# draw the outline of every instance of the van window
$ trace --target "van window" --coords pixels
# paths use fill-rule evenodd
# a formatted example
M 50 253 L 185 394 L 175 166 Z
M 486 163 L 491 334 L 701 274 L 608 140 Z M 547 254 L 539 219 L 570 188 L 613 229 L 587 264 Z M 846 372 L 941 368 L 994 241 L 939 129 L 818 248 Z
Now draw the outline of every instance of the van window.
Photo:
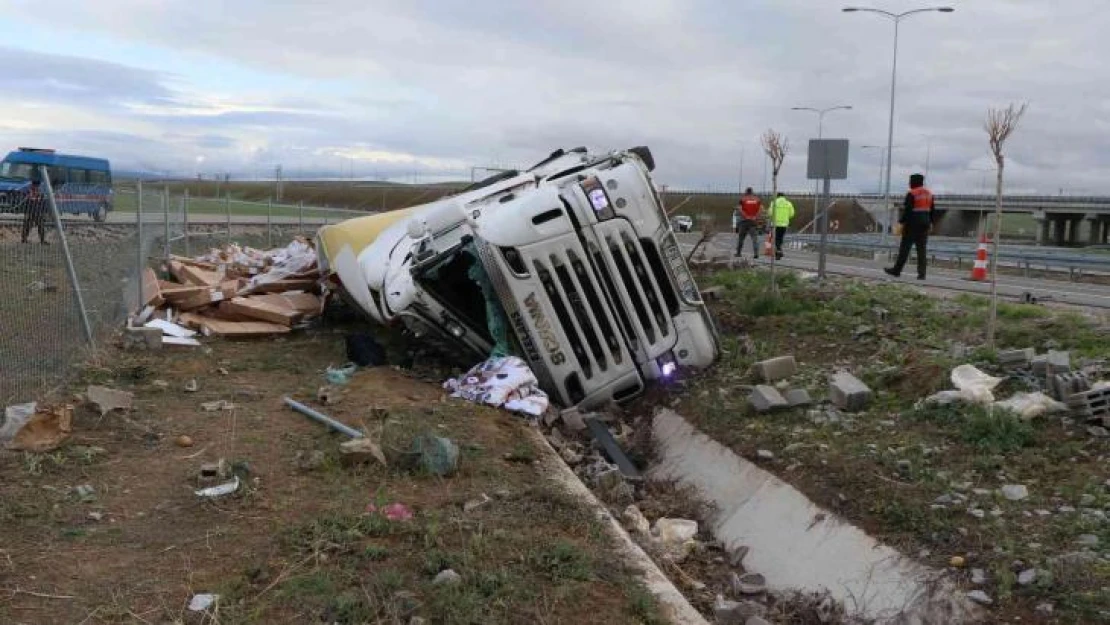
M 86 184 L 90 182 L 89 177 L 90 171 L 83 169 L 69 168 L 68 173 L 68 182 L 71 184 Z
M 107 172 L 98 170 L 91 170 L 88 172 L 89 176 L 89 182 L 98 185 L 106 185 L 110 184 Z
M 32 169 L 36 166 L 25 163 L 21 163 L 6 161 L 0 164 L 0 177 L 27 180 L 31 178 Z

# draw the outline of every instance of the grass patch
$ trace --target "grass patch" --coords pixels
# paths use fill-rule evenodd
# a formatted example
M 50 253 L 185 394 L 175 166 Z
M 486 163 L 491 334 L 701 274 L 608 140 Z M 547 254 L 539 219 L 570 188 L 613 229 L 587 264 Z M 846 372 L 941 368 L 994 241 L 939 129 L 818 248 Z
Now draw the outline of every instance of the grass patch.
M 958 430 L 961 440 L 980 451 L 1000 453 L 1015 451 L 1032 445 L 1036 438 L 1036 433 L 1032 425 L 1007 410 L 992 410 L 984 406 L 955 402 L 947 405 L 927 404 L 908 412 L 907 417 L 914 421 L 928 423 L 944 427 L 953 427 Z

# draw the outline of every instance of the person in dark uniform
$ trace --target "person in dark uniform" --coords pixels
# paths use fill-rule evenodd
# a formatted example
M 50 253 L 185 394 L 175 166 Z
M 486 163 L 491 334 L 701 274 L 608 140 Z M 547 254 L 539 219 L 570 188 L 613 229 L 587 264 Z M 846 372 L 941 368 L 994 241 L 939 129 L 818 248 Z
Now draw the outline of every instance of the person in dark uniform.
M 897 278 L 907 262 L 911 247 L 916 247 L 918 271 L 917 279 L 924 280 L 926 276 L 926 257 L 927 238 L 935 220 L 935 207 L 933 194 L 924 185 L 924 175 L 914 173 L 910 178 L 910 189 L 905 198 L 903 211 L 899 221 L 902 231 L 900 249 L 894 266 L 884 268 L 884 272 Z
M 42 192 L 40 181 L 41 177 L 38 168 L 33 168 L 31 174 L 31 188 L 24 202 L 24 218 L 22 226 L 21 242 L 26 244 L 32 227 L 36 227 L 41 245 L 48 245 L 45 236 L 45 217 L 47 210 L 46 205 L 47 199 Z

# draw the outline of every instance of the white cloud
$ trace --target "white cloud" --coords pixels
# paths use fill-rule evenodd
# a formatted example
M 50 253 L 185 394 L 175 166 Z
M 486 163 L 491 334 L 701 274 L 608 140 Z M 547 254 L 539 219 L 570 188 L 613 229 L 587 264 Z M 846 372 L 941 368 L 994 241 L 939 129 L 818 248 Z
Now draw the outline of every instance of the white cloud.
M 114 147 L 120 158 L 192 169 L 202 151 L 210 168 L 247 169 L 283 162 L 290 168 L 310 168 L 320 156 L 365 162 L 368 167 L 460 170 L 491 162 L 529 164 L 555 148 L 582 144 L 605 148 L 647 144 L 655 150 L 661 179 L 676 186 L 735 188 L 741 151 L 745 153 L 745 182 L 758 187 L 763 174 L 756 139 L 769 126 L 783 131 L 795 146 L 782 177 L 787 188 L 810 188 L 804 177 L 804 146 L 816 127 L 814 116 L 789 111 L 792 106 L 854 105 L 853 111 L 829 113 L 825 121 L 826 136 L 847 136 L 853 143 L 851 179 L 839 188 L 874 188 L 880 153 L 857 146 L 886 143 L 892 24 L 873 15 L 840 13 L 840 4 L 810 0 L 629 0 L 508 3 L 454 0 L 399 2 L 340 0 L 319 3 L 115 0 L 101 2 L 0 0 L 18 20 L 64 14 L 68 19 L 37 23 L 71 35 L 108 37 L 173 53 L 203 69 L 206 60 L 265 74 L 270 82 L 212 92 L 198 83 L 116 63 L 110 96 L 88 101 L 60 95 L 97 89 L 78 59 L 56 62 L 57 83 L 32 94 L 4 95 L 6 104 L 39 102 L 49 95 L 54 109 L 48 120 L 29 116 L 56 129 L 111 130 L 152 140 Z M 1100 79 L 1110 14 L 1101 0 L 1074 0 L 1055 4 L 1025 0 L 963 0 L 953 14 L 922 14 L 901 25 L 893 184 L 899 189 L 909 172 L 924 169 L 928 135 L 930 180 L 937 190 L 977 190 L 988 158 L 982 123 L 988 106 L 1028 100 L 1031 110 L 1009 146 L 1013 187 L 1054 192 L 1059 188 L 1107 191 L 1101 136 L 1110 122 L 1110 87 Z M 897 12 L 918 6 L 908 1 L 874 0 L 882 8 Z

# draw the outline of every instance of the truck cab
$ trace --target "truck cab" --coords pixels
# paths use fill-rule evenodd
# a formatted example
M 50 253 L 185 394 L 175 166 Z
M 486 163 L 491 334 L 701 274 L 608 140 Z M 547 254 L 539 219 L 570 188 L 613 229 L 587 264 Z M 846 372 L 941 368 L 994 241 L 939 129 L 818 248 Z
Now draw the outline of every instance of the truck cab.
M 321 261 L 353 301 L 378 323 L 402 323 L 414 333 L 468 351 L 475 361 L 494 355 L 516 354 L 528 362 L 545 390 L 564 406 L 593 407 L 634 398 L 651 382 L 673 376 L 680 367 L 706 367 L 719 354 L 716 329 L 680 251 L 649 174 L 655 165 L 647 147 L 592 156 L 583 147 L 568 151 L 559 150 L 525 172 L 504 172 L 437 202 L 324 227 L 318 234 Z

